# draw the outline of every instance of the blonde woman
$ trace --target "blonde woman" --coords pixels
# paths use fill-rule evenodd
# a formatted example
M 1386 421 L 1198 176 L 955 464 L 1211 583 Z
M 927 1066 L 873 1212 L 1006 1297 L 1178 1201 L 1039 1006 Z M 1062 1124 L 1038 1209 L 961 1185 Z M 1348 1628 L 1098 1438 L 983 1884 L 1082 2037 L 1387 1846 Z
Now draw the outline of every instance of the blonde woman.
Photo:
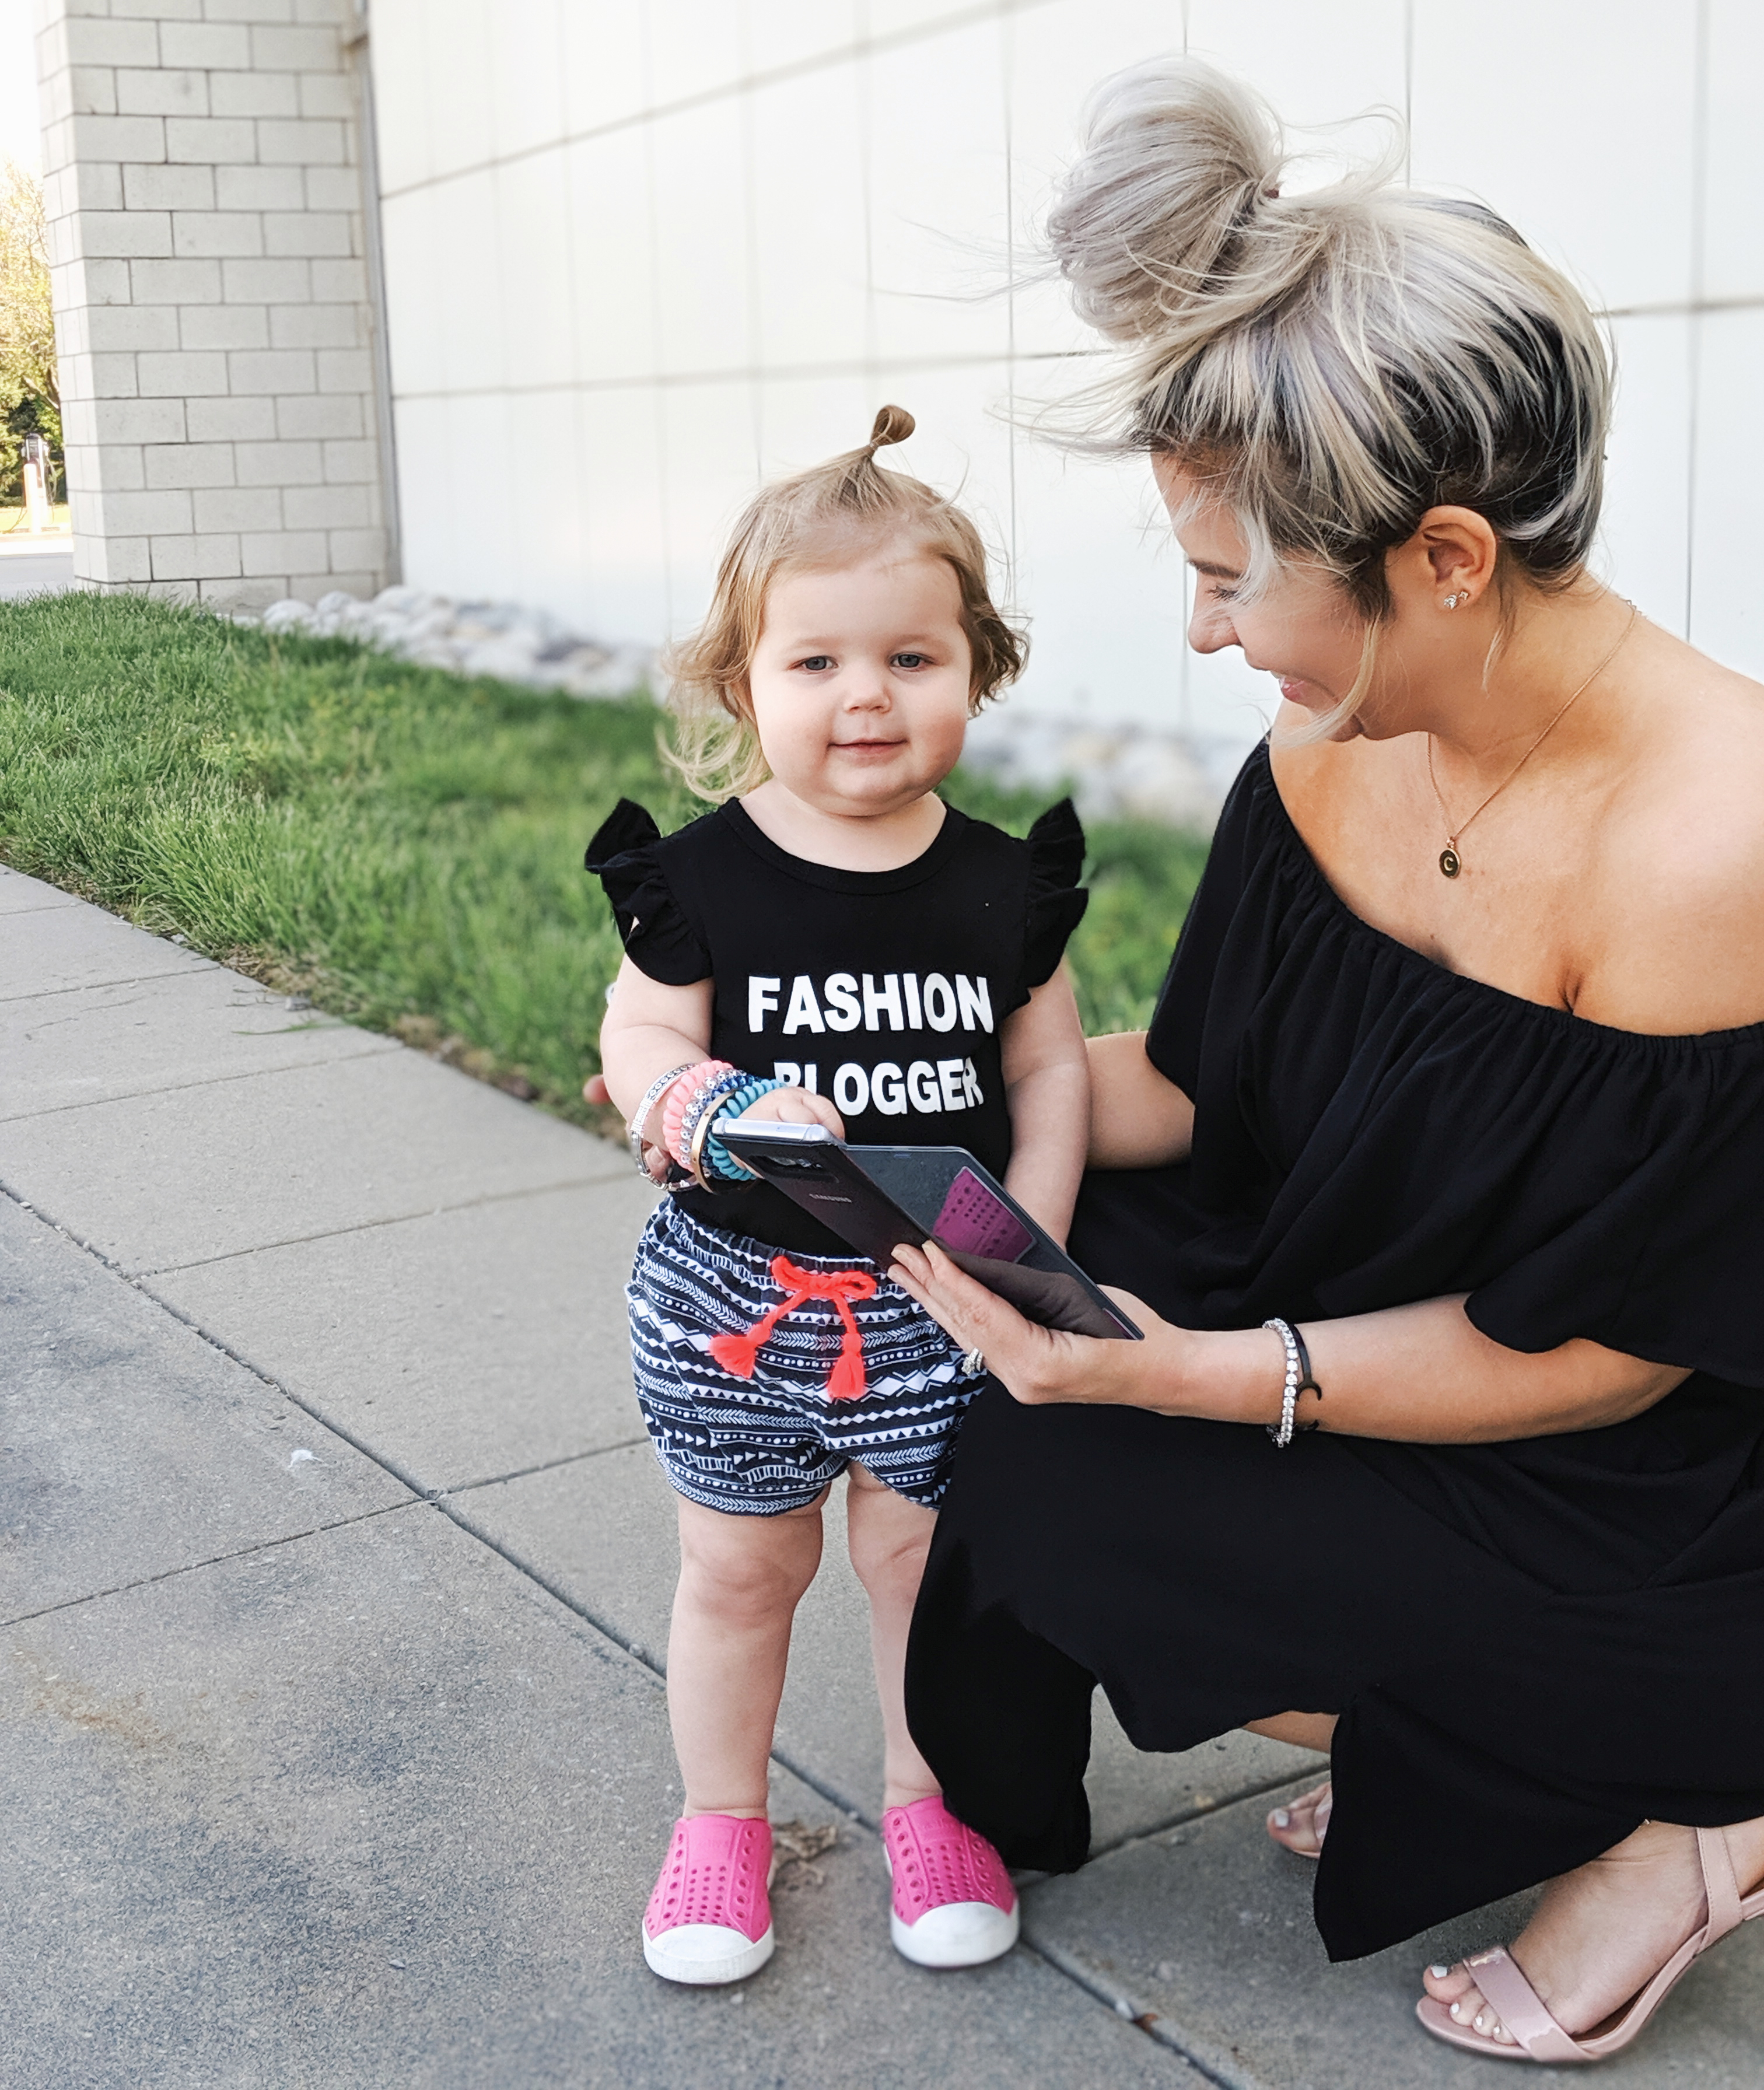
M 1363 1955 L 1538 1881 L 1551 1884 L 1519 1937 L 1424 1976 L 1426 2029 L 1488 2057 L 1598 2060 L 1627 2045 L 1693 1957 L 1764 1903 L 1764 691 L 1641 617 L 1590 573 L 1611 399 L 1606 347 L 1581 296 L 1495 217 L 1359 175 L 1325 191 L 1284 196 L 1278 124 L 1246 89 L 1197 64 L 1168 62 L 1110 82 L 1050 226 L 1080 311 L 1125 354 L 1111 440 L 1146 454 L 1198 583 L 1191 642 L 1276 675 L 1284 704 L 1237 782 L 1151 1031 L 1093 1040 L 1091 1165 L 1072 1242 L 1151 1333 L 1144 1344 L 1095 1343 L 1032 1327 L 933 1252 L 903 1252 L 894 1275 L 994 1375 L 971 1410 L 919 1600 L 909 1667 L 909 1717 L 952 1807 L 1015 1864 L 1069 1869 L 1085 1857 L 1088 1700 L 1098 1680 L 1139 1747 L 1176 1751 L 1237 1726 L 1332 1752 L 1332 1786 L 1270 1826 L 1319 1862 L 1315 1914 L 1332 1957 Z

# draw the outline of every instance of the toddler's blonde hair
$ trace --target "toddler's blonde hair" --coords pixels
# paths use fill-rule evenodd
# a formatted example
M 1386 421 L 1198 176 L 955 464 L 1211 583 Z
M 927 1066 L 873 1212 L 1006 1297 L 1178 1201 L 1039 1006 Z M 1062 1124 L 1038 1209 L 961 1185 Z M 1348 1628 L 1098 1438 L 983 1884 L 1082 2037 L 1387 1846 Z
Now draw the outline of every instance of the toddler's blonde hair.
M 952 502 L 917 479 L 877 466 L 876 452 L 911 436 L 914 419 L 899 406 L 885 406 L 878 412 L 867 445 L 761 489 L 743 512 L 719 566 L 712 605 L 703 626 L 665 656 L 673 730 L 666 757 L 695 794 L 715 803 L 751 792 L 769 775 L 755 727 L 749 678 L 772 584 L 785 573 L 834 568 L 890 536 L 901 535 L 951 567 L 959 583 L 962 622 L 972 652 L 970 716 L 1021 675 L 1026 659 L 1027 638 L 1000 613 L 991 597 L 985 547 L 972 520 Z

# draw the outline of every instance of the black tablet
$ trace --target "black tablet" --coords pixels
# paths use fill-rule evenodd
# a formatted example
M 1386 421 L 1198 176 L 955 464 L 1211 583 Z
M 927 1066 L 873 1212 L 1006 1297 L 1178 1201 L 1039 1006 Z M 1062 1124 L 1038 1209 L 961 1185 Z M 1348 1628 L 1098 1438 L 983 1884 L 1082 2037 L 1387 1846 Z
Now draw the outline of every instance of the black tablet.
M 1007 1193 L 976 1157 L 963 1148 L 847 1145 L 820 1125 L 737 1120 L 718 1127 L 717 1138 L 743 1163 L 884 1269 L 893 1259 L 895 1247 L 934 1239 L 959 1266 L 1038 1323 L 1093 1336 L 1142 1340 L 1142 1333 Z

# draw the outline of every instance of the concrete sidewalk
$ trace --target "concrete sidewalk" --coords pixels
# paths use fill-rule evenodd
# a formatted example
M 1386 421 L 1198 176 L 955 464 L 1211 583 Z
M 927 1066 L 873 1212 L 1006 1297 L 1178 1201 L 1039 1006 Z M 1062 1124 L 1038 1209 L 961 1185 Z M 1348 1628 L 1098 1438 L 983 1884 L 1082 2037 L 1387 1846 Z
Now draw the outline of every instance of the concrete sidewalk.
M 1102 1709 L 1092 1778 L 1099 1854 L 1082 1874 L 1027 1887 L 1024 1946 L 992 1968 L 936 1976 L 892 1953 L 876 1824 L 880 1754 L 860 1597 L 836 1542 L 800 1619 L 773 1779 L 773 1817 L 839 1828 L 832 1853 L 781 1884 L 776 1960 L 735 1991 L 677 1991 L 647 1974 L 636 1929 L 678 1802 L 659 1670 L 675 1563 L 670 1499 L 643 1441 L 627 1380 L 621 1286 L 649 1198 L 621 1151 L 380 1038 L 328 1020 L 32 880 L 0 871 L 0 1622 L 7 1788 L 0 2078 L 12 2090 L 65 2086 L 622 2085 L 1026 2090 L 1224 2084 L 1269 2090 L 1396 2090 L 1488 2084 L 1486 2067 L 1425 2042 L 1409 2015 L 1421 1964 L 1508 1934 L 1519 1912 L 1497 1909 L 1367 1963 L 1329 1969 L 1309 1923 L 1310 1869 L 1267 1843 L 1262 1813 L 1311 1760 L 1241 1735 L 1175 1758 L 1137 1757 Z M 1742 1936 L 1689 1976 L 1659 2026 L 1604 2081 L 1752 2090 L 1764 2077 L 1764 1937 Z

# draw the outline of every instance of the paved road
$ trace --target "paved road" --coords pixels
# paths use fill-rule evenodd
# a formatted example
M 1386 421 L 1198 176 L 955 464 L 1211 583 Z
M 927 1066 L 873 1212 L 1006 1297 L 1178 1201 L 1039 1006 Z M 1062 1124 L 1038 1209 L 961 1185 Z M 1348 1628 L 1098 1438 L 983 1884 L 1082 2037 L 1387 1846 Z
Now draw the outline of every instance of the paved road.
M 619 1151 L 380 1038 L 316 1016 L 47 887 L 0 871 L 0 1699 L 8 1800 L 0 1858 L 0 2079 L 12 2090 L 536 2085 L 1042 2090 L 1222 2084 L 1250 2090 L 1487 2090 L 1486 2066 L 1423 2043 L 1409 2015 L 1418 1967 L 1510 1929 L 1499 1910 L 1353 1967 L 1328 1968 L 1308 1922 L 1309 1869 L 1266 1843 L 1260 1815 L 1310 1760 L 1242 1736 L 1177 1757 L 1138 1757 L 1104 1715 L 1092 1778 L 1099 1854 L 1082 1874 L 1027 1888 L 1025 1946 L 976 1974 L 927 1974 L 891 1952 L 876 1824 L 880 1760 L 858 1592 L 836 1544 L 804 1609 L 774 1768 L 773 1816 L 839 1827 L 835 1850 L 777 1903 L 781 1948 L 770 1968 L 738 1991 L 683 1993 L 650 1977 L 635 1946 L 637 1924 L 678 1800 L 659 1673 L 674 1562 L 669 1496 L 640 1438 L 625 1363 L 620 1286 L 648 1198 Z M 1764 1938 L 1743 1937 L 1690 1977 L 1663 2023 L 1606 2082 L 1752 2090 L 1764 2079 Z

